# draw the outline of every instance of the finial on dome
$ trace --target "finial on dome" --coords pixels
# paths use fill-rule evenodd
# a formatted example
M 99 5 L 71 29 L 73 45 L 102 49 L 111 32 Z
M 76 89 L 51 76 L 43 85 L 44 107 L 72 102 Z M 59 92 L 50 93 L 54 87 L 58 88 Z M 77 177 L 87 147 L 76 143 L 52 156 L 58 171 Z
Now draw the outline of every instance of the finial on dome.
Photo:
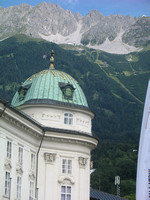
M 50 69 L 55 69 L 54 66 L 54 51 L 52 50 L 50 54 Z

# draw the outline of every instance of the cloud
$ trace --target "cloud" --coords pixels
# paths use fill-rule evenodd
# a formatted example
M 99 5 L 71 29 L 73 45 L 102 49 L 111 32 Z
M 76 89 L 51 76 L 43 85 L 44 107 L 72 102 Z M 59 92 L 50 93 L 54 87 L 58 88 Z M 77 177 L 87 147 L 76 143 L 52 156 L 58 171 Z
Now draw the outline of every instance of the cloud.
M 74 5 L 80 1 L 78 0 L 61 0 L 61 3 L 67 4 Z
M 69 3 L 74 4 L 78 2 L 80 0 L 65 0 Z

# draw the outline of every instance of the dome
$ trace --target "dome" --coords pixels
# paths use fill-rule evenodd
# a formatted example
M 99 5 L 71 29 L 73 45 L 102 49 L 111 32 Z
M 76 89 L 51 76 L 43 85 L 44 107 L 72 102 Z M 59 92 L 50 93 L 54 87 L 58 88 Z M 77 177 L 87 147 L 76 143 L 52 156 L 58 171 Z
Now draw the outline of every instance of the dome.
M 53 55 L 51 52 L 51 62 L 50 69 L 42 71 L 29 77 L 19 88 L 15 95 L 14 96 L 11 105 L 14 107 L 20 106 L 24 104 L 49 104 L 66 106 L 77 107 L 85 109 L 88 109 L 88 106 L 86 98 L 82 90 L 77 81 L 68 74 L 64 72 L 60 71 L 54 69 L 53 61 L 54 61 Z

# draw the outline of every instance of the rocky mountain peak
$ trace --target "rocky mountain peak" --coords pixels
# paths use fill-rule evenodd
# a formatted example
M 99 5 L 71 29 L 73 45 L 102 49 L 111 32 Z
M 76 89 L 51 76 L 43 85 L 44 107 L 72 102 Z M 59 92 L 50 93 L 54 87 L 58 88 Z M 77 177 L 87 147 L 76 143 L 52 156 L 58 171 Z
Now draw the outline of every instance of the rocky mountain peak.
M 0 12 L 1 12 L 5 9 L 3 7 L 0 7 Z
M 112 45 L 115 49 L 116 40 L 117 42 L 117 48 L 119 53 L 130 52 L 137 49 L 129 46 L 129 45 L 139 47 L 145 44 L 150 40 L 150 17 L 146 17 L 134 18 L 130 16 L 114 15 L 105 16 L 97 10 L 92 10 L 85 16 L 83 16 L 78 12 L 74 14 L 71 11 L 62 9 L 59 5 L 50 3 L 43 2 L 34 7 L 27 4 L 22 4 L 18 6 L 12 6 L 5 9 L 0 7 L 0 39 L 13 35 L 17 33 L 21 33 L 35 37 L 41 37 L 49 41 L 60 43 L 70 43 L 84 45 L 91 47 L 105 50 L 104 46 L 108 46 L 111 45 L 111 53 L 113 52 Z M 119 49 L 119 45 L 124 48 Z M 121 49 L 126 48 L 125 51 Z
M 82 20 L 83 16 L 78 12 L 76 12 L 75 15 L 74 15 L 76 20 L 78 21 Z
M 102 16 L 102 12 L 101 14 L 98 10 L 92 10 L 85 16 L 90 16 L 91 18 L 95 17 L 93 18 L 97 17 Z
M 134 46 L 139 47 L 144 45 L 148 42 L 146 41 L 150 41 L 150 17 L 141 17 L 136 19 L 135 23 L 132 24 L 129 28 L 124 34 L 122 38 L 124 42 Z

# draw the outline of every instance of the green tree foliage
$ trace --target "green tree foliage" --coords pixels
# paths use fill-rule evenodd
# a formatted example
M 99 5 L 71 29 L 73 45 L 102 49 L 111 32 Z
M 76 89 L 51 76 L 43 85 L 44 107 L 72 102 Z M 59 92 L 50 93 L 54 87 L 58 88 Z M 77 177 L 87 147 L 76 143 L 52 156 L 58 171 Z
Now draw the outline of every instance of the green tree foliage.
M 116 176 L 120 176 L 121 181 L 120 186 L 120 190 L 121 196 L 123 196 L 127 194 L 130 194 L 135 193 L 135 185 L 136 173 L 137 153 L 137 149 L 138 145 L 125 143 L 121 143 L 109 142 L 103 141 L 103 142 L 99 144 L 98 148 L 93 151 L 92 158 L 95 162 L 94 163 L 94 169 L 96 169 L 94 173 L 92 173 L 91 178 L 91 184 L 97 189 L 99 189 L 103 191 L 111 193 L 116 194 L 115 177 Z
M 135 194 L 130 194 L 132 195 L 128 195 L 124 196 L 126 199 L 131 200 L 136 200 Z

